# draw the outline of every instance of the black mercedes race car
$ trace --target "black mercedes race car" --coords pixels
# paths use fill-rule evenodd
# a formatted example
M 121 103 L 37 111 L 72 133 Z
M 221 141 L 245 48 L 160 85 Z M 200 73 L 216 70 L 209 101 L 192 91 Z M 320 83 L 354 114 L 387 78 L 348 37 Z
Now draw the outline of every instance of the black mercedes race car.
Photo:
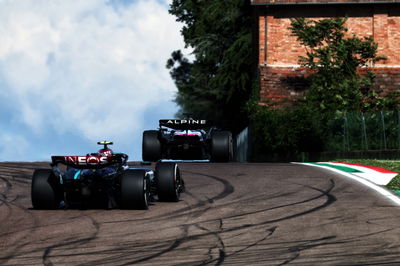
M 145 161 L 157 161 L 161 159 L 188 160 L 209 160 L 213 162 L 227 162 L 232 159 L 232 134 L 228 131 L 222 131 L 210 126 L 206 120 L 184 119 L 179 120 L 175 119 L 170 119 L 166 120 L 159 120 L 159 130 L 148 130 L 143 132 L 142 149 L 142 159 Z
M 82 156 L 52 156 L 51 169 L 38 169 L 34 171 L 32 179 L 31 194 L 32 204 L 35 209 L 51 209 L 79 204 L 87 205 L 93 203 L 109 208 L 120 207 L 126 209 L 147 209 L 150 202 L 156 195 L 160 201 L 178 201 L 181 193 L 184 189 L 184 184 L 177 163 L 160 162 L 156 164 L 155 170 L 138 168 L 129 168 L 127 163 L 128 155 L 121 153 L 114 153 L 108 147 L 113 142 L 97 142 L 105 147 L 98 152 Z

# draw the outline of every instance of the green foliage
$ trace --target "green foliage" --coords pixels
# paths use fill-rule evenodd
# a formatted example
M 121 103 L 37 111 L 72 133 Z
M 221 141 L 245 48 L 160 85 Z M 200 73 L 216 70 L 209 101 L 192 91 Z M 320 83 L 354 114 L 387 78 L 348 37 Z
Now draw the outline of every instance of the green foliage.
M 382 107 L 382 102 L 377 95 L 371 88 L 375 76 L 372 72 L 365 75 L 357 74 L 357 68 L 369 66 L 369 65 L 385 58 L 377 55 L 377 44 L 369 37 L 360 38 L 354 35 L 351 37 L 345 37 L 348 30 L 344 25 L 348 18 L 325 19 L 317 21 L 301 18 L 291 19 L 291 30 L 293 35 L 297 37 L 298 41 L 306 47 L 306 56 L 299 57 L 299 62 L 304 66 L 310 68 L 314 73 L 310 78 L 311 83 L 310 88 L 305 94 L 305 103 L 316 110 L 324 112 L 364 111 Z
M 251 114 L 250 118 L 252 122 L 254 140 L 253 138 L 254 145 L 253 149 L 256 156 L 255 160 L 274 161 L 283 161 L 298 160 L 302 152 L 317 152 L 323 149 L 324 136 L 323 129 L 319 126 L 323 118 L 320 114 L 311 111 L 305 108 L 301 108 L 289 110 L 270 110 L 262 106 L 255 104 L 251 106 Z
M 372 38 L 359 38 L 353 35 L 349 37 L 345 26 L 346 18 L 326 19 L 315 21 L 302 18 L 292 20 L 291 29 L 293 34 L 306 48 L 306 55 L 298 59 L 301 65 L 311 69 L 310 88 L 306 91 L 304 99 L 290 109 L 278 110 L 268 110 L 267 107 L 257 105 L 258 99 L 253 99 L 253 104 L 250 110 L 254 139 L 254 151 L 257 160 L 272 161 L 280 161 L 301 160 L 305 157 L 318 154 L 311 152 L 360 150 L 381 148 L 385 149 L 397 144 L 398 136 L 393 134 L 398 132 L 396 113 L 392 112 L 371 112 L 377 110 L 396 110 L 399 104 L 399 95 L 381 96 L 371 89 L 375 77 L 373 73 L 359 74 L 356 69 L 367 66 L 385 58 L 377 56 L 377 45 Z
M 399 110 L 400 104 L 400 92 L 399 90 L 392 92 L 385 96 L 379 95 L 373 90 L 371 90 L 365 97 L 364 95 L 363 104 L 363 111 L 376 110 Z
M 167 67 L 178 88 L 178 92 L 175 101 L 181 107 L 181 111 L 191 113 L 195 117 L 208 119 L 213 121 L 220 126 L 235 131 L 241 130 L 248 122 L 247 114 L 244 109 L 245 104 L 251 92 L 254 67 L 253 63 L 254 57 L 252 43 L 252 15 L 249 1 L 233 0 L 215 0 L 211 1 L 191 0 L 173 0 L 169 12 L 177 17 L 177 21 L 184 23 L 182 33 L 186 46 L 193 49 L 194 61 L 190 62 L 178 51 L 173 52 L 167 63 Z

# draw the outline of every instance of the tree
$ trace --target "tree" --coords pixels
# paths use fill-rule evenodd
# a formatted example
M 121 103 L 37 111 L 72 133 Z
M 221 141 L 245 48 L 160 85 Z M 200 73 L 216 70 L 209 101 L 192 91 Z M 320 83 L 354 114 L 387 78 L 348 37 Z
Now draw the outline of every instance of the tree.
M 372 37 L 368 37 L 360 38 L 354 35 L 347 38 L 348 29 L 344 25 L 348 18 L 323 19 L 318 21 L 301 18 L 291 19 L 291 30 L 294 36 L 296 36 L 299 42 L 306 47 L 306 56 L 300 57 L 299 61 L 302 65 L 311 69 L 314 73 L 310 79 L 311 83 L 310 88 L 305 94 L 305 103 L 312 108 L 325 112 L 340 111 L 361 111 L 372 108 L 377 105 L 379 98 L 371 88 L 375 76 L 372 72 L 362 75 L 357 72 L 357 68 L 369 66 L 374 63 L 385 58 L 377 55 L 377 49 L 378 45 L 374 42 Z
M 182 112 L 192 113 L 194 117 L 208 119 L 220 126 L 237 132 L 247 125 L 247 114 L 245 110 L 245 105 L 251 93 L 254 68 L 253 62 L 254 58 L 252 46 L 252 15 L 249 1 L 235 0 L 173 0 L 169 12 L 177 17 L 177 21 L 184 23 L 182 34 L 186 47 L 192 47 L 194 59 L 192 63 L 183 56 L 181 51 L 174 51 L 167 62 L 167 66 L 178 89 L 175 101 L 180 107 Z

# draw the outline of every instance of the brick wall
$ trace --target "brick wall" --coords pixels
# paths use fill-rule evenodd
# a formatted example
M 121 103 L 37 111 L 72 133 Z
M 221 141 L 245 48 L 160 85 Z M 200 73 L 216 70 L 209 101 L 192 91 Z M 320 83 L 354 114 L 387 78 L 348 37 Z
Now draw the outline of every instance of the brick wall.
M 382 68 L 384 67 L 380 68 L 371 69 L 376 75 L 376 77 L 374 87 L 375 90 L 383 95 L 387 95 L 389 93 L 400 89 L 400 68 Z
M 303 68 L 291 67 L 274 67 L 260 66 L 260 94 L 261 102 L 266 104 L 273 105 L 286 106 L 299 99 L 307 88 L 308 84 L 303 77 L 308 75 L 307 70 Z
M 371 66 L 373 71 L 377 73 L 375 88 L 384 94 L 400 88 L 400 5 L 367 5 L 362 5 L 330 5 L 298 6 L 294 5 L 259 7 L 258 17 L 259 31 L 259 66 L 261 82 L 261 89 L 260 94 L 262 102 L 268 102 L 280 105 L 284 105 L 299 99 L 308 85 L 302 77 L 308 75 L 307 70 L 299 67 L 298 62 L 298 57 L 305 54 L 305 49 L 296 39 L 289 30 L 291 18 L 300 17 L 307 17 L 313 19 L 317 19 L 337 17 L 348 17 L 346 24 L 349 30 L 349 35 L 355 34 L 360 37 L 372 36 L 378 44 L 378 54 L 388 57 L 387 61 Z
M 260 96 L 262 105 L 279 106 L 288 106 L 302 97 L 309 84 L 306 78 L 311 74 L 307 69 L 299 67 L 276 67 L 260 66 Z M 375 82 L 373 88 L 375 91 L 382 95 L 386 95 L 396 90 L 400 90 L 400 68 L 384 67 L 378 68 L 360 69 L 359 73 L 363 74 L 368 71 L 374 72 L 376 75 Z

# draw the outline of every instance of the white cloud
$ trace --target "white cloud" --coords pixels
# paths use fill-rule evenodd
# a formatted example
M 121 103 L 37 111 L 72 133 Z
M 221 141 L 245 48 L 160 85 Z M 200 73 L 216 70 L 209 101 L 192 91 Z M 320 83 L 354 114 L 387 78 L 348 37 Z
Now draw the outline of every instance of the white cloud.
M 13 119 L 23 124 L 37 136 L 44 136 L 49 127 L 57 133 L 64 134 L 70 132 L 92 141 L 108 138 L 128 143 L 133 134 L 140 134 L 145 127 L 143 115 L 148 109 L 166 105 L 173 97 L 176 89 L 165 66 L 166 61 L 172 51 L 183 47 L 183 42 L 179 32 L 181 26 L 176 22 L 174 17 L 168 14 L 166 3 L 155 0 L 136 0 L 131 3 L 101 0 L 78 0 L 74 1 L 56 0 L 0 0 L 0 81 L 3 85 L 0 90 L 8 90 L 4 94 L 14 101 L 13 107 L 18 111 L 13 114 Z M 170 110 L 169 116 L 176 111 Z
M 26 150 L 28 149 L 29 145 L 29 144 L 25 137 L 21 135 L 9 134 L 7 134 L 3 133 L 5 134 L 0 134 L 0 140 L 1 138 L 0 147 L 0 159 L 1 161 L 5 160 L 12 161 L 25 160 L 22 158 L 26 158 Z

